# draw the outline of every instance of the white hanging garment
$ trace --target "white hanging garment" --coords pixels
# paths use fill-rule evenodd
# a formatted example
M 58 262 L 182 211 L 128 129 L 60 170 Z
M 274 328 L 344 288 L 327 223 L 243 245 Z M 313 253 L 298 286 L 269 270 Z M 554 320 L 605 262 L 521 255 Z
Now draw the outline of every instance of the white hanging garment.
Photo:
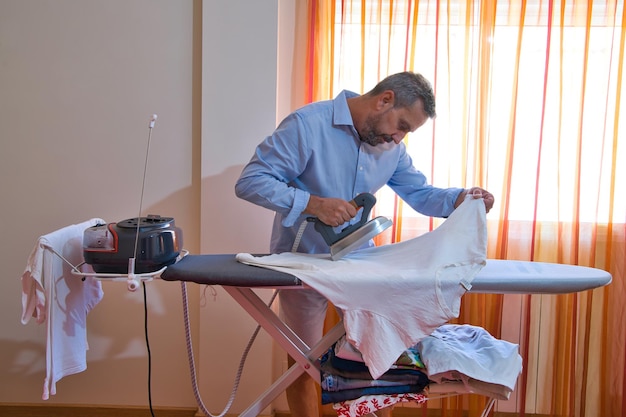
M 87 314 L 99 303 L 103 296 L 101 282 L 88 276 L 84 280 L 71 274 L 72 266 L 84 263 L 82 242 L 84 230 L 94 225 L 105 223 L 102 219 L 95 218 L 88 221 L 66 227 L 40 237 L 30 255 L 24 272 L 21 278 L 22 284 L 22 323 L 27 324 L 33 317 L 39 325 L 45 323 L 47 327 L 46 354 L 46 376 L 44 382 L 42 399 L 47 400 L 49 396 L 56 394 L 56 383 L 65 376 L 81 372 L 86 369 L 86 353 L 88 349 L 86 323 Z M 83 265 L 83 272 L 94 272 L 88 265 Z

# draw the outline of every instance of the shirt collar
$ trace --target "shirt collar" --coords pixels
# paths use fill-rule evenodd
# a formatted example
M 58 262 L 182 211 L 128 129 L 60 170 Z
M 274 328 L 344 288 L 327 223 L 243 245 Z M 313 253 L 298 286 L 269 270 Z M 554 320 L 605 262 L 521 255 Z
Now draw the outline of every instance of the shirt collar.
M 334 113 L 334 119 L 333 121 L 335 125 L 346 125 L 353 126 L 353 120 L 347 103 L 347 99 L 358 96 L 359 94 L 346 90 L 342 90 L 336 97 L 333 101 Z

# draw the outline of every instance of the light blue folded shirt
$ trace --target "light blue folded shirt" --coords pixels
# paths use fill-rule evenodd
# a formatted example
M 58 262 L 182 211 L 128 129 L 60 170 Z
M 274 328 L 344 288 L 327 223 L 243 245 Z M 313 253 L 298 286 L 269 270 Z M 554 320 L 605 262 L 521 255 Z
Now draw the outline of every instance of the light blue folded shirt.
M 339 198 L 349 201 L 359 194 L 365 192 L 374 193 L 385 185 L 389 186 L 413 209 L 427 216 L 446 217 L 452 212 L 461 188 L 437 188 L 429 185 L 425 176 L 415 168 L 404 144 L 387 143 L 373 146 L 362 142 L 354 126 L 346 99 L 358 94 L 344 90 L 335 99 L 310 104 L 288 115 L 270 136 L 266 137 L 257 147 L 251 160 L 244 168 L 235 186 L 237 196 L 275 212 L 270 249 L 272 253 L 291 251 L 300 225 L 308 216 L 302 213 L 308 204 L 310 195 Z M 302 235 L 297 251 L 308 253 L 329 253 L 329 246 L 310 223 Z

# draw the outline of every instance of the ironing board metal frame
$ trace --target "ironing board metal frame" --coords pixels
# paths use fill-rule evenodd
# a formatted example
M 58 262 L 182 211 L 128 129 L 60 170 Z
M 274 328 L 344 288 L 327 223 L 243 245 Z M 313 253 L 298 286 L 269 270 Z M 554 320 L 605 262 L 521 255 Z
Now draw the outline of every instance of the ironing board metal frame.
M 259 415 L 277 397 L 302 374 L 307 373 L 318 382 L 320 375 L 320 369 L 317 360 L 345 333 L 342 322 L 337 323 L 315 346 L 310 347 L 281 320 L 277 316 L 250 287 L 243 287 L 223 286 L 224 290 L 271 336 L 273 340 L 287 352 L 296 362 L 284 373 L 243 412 L 239 417 L 251 417 Z
M 307 288 L 298 279 L 288 274 L 238 263 L 233 254 L 222 255 L 189 255 L 179 262 L 168 267 L 161 276 L 163 280 L 192 282 L 208 285 L 220 285 L 296 362 L 284 373 L 245 410 L 238 416 L 243 417 L 252 417 L 257 416 L 292 383 L 300 376 L 307 373 L 319 382 L 320 378 L 320 370 L 318 360 L 345 332 L 342 321 L 335 325 L 315 346 L 310 347 L 278 317 L 270 307 L 255 293 L 254 288 L 277 289 L 302 289 Z M 522 294 L 558 294 L 582 291 L 599 287 L 609 284 L 612 278 L 607 272 L 593 268 L 530 262 L 489 260 L 486 267 L 474 278 L 470 292 L 479 293 Z M 488 406 L 493 407 L 493 401 L 488 401 Z

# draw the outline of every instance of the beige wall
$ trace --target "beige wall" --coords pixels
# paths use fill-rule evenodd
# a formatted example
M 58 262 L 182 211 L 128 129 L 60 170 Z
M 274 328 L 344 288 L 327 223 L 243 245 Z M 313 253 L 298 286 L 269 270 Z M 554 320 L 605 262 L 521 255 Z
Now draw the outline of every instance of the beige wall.
M 278 36 L 292 49 L 294 5 L 290 1 L 203 0 L 0 0 L 0 193 L 4 235 L 0 257 L 4 276 L 0 283 L 0 403 L 39 403 L 45 371 L 45 328 L 33 322 L 21 325 L 21 276 L 29 254 L 39 236 L 69 224 L 96 217 L 117 221 L 137 216 L 150 116 L 158 113 L 158 121 L 152 133 L 142 214 L 154 213 L 173 217 L 184 232 L 184 247 L 194 253 L 225 253 L 267 250 L 271 213 L 234 198 L 233 183 L 256 144 L 275 127 L 276 120 L 292 106 L 277 103 L 277 87 L 283 97 L 289 97 L 293 62 L 288 51 L 278 56 Z M 49 403 L 147 406 L 147 357 L 144 339 L 142 292 L 129 293 L 124 284 L 104 282 L 104 300 L 88 315 L 88 371 L 62 379 Z M 205 404 L 214 412 L 221 412 L 232 386 L 232 376 L 255 324 L 219 289 L 215 298 L 198 285 L 189 285 L 190 302 L 199 379 Z M 154 406 L 194 407 L 185 346 L 180 287 L 177 283 L 152 282 L 147 285 L 150 342 L 153 357 L 152 394 Z M 233 412 L 239 412 L 271 379 L 272 344 L 263 333 L 251 352 Z
M 277 22 L 278 18 L 277 3 L 268 1 L 254 2 L 240 0 L 232 2 L 210 2 L 211 6 L 203 9 L 202 60 L 202 116 L 201 253 L 268 252 L 272 212 L 235 198 L 234 185 L 244 164 L 252 155 L 255 145 L 276 126 Z M 206 292 L 205 307 L 200 310 L 199 347 L 199 361 L 202 366 L 199 382 L 202 392 L 212 393 L 203 400 L 210 410 L 221 411 L 231 393 L 239 359 L 257 324 L 218 286 Z M 244 410 L 249 403 L 271 383 L 271 341 L 266 334 L 260 333 L 247 360 L 244 377 L 253 375 L 251 383 L 241 387 L 232 410 Z

